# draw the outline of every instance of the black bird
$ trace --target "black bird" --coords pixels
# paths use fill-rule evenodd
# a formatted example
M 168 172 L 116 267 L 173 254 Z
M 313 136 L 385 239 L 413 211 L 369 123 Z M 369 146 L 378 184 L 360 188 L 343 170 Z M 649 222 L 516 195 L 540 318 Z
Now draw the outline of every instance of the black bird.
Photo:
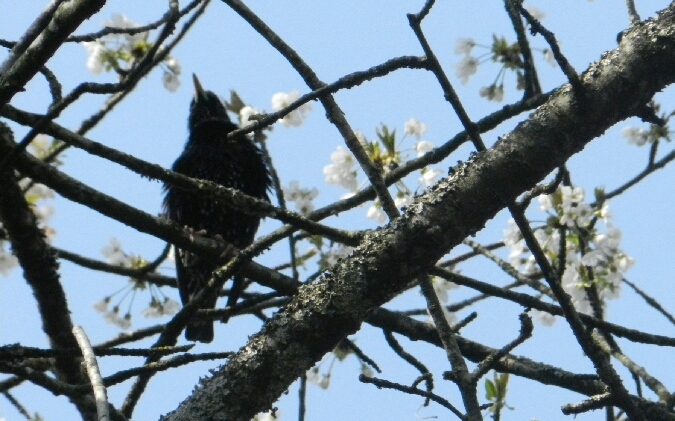
M 189 135 L 184 150 L 172 166 L 173 171 L 195 178 L 209 180 L 224 186 L 237 189 L 249 195 L 269 202 L 267 192 L 271 183 L 269 173 L 259 148 L 245 135 L 228 141 L 227 134 L 238 128 L 229 118 L 222 102 L 213 92 L 204 90 L 194 74 L 195 95 L 191 103 L 188 122 Z M 165 191 L 164 206 L 165 214 L 169 219 L 211 238 L 220 238 L 238 249 L 243 249 L 252 243 L 260 221 L 259 217 L 232 210 L 212 197 L 181 189 L 167 184 L 163 187 Z M 176 248 L 175 255 L 178 283 L 181 300 L 184 305 L 205 287 L 215 269 L 219 267 L 218 260 Z M 213 321 L 194 319 L 187 325 L 185 336 L 188 340 L 208 343 L 214 339 Z M 235 275 L 227 305 L 235 305 L 243 286 L 243 279 Z M 218 296 L 214 295 L 203 302 L 202 309 L 214 309 Z

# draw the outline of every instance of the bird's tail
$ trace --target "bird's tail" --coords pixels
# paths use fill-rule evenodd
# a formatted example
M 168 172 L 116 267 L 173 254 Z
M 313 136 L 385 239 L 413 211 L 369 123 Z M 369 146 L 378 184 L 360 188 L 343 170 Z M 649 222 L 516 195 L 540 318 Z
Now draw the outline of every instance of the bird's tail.
M 197 341 L 205 343 L 209 343 L 213 341 L 214 335 L 214 330 L 213 321 L 207 320 L 209 321 L 193 319 L 187 326 L 185 332 L 185 338 L 190 341 Z
M 181 295 L 184 303 L 183 295 L 187 296 L 191 300 L 206 286 L 209 280 L 212 275 L 213 267 L 206 264 L 202 265 L 194 264 L 185 271 L 189 276 L 183 277 L 188 280 L 184 288 L 186 293 Z M 205 343 L 211 343 L 214 337 L 214 320 L 202 317 L 193 317 L 187 324 L 185 332 L 185 338 L 190 341 L 197 341 Z M 215 293 L 211 296 L 206 298 L 201 304 L 200 309 L 210 310 L 214 309 L 219 295 Z
M 190 341 L 197 341 L 205 343 L 211 343 L 214 337 L 214 322 L 211 320 L 206 320 L 197 318 L 193 318 L 188 324 L 185 331 L 185 338 Z M 245 278 L 237 275 L 233 279 L 232 285 L 226 306 L 229 307 L 234 307 L 245 286 Z M 218 296 L 216 295 L 213 300 L 208 299 L 202 308 L 209 309 L 213 309 Z M 228 322 L 229 316 L 221 321 L 224 323 Z
M 226 308 L 233 308 L 236 304 L 245 287 L 246 278 L 239 275 L 234 275 L 232 284 L 226 305 Z M 223 319 L 223 323 L 226 323 L 231 315 L 230 313 L 227 318 Z

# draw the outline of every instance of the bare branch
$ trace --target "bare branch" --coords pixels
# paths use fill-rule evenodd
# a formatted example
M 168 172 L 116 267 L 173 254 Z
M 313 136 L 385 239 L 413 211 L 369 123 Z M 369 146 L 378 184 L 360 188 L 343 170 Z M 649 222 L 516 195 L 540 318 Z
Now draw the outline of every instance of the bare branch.
M 94 352 L 84 330 L 79 326 L 73 326 L 73 333 L 81 349 L 85 366 L 93 391 L 96 403 L 97 415 L 97 420 L 102 421 L 109 421 L 110 417 L 108 409 L 109 403 L 108 404 L 107 392 L 101 376 Z

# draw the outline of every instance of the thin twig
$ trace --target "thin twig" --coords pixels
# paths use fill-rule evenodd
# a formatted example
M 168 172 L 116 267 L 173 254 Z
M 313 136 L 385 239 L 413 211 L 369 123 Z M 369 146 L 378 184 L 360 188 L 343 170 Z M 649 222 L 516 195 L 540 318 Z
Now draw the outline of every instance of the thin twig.
M 28 412 L 25 408 L 13 395 L 6 391 L 3 391 L 2 394 L 17 410 L 17 411 L 29 421 L 31 421 L 33 418 Z
M 247 134 L 271 125 L 308 102 L 315 100 L 325 95 L 332 94 L 345 89 L 350 89 L 357 86 L 366 81 L 385 76 L 394 71 L 407 68 L 410 69 L 427 69 L 427 61 L 425 57 L 407 56 L 402 56 L 390 59 L 383 63 L 372 67 L 364 71 L 357 71 L 342 77 L 331 83 L 302 96 L 282 109 L 276 112 L 262 115 L 251 124 L 233 131 L 228 134 L 228 139 L 235 139 L 242 135 Z
M 548 30 L 522 6 L 522 3 L 516 5 L 520 10 L 520 12 L 530 25 L 533 34 L 540 33 L 545 39 L 549 45 L 553 56 L 574 89 L 575 93 L 579 95 L 583 94 L 583 86 L 580 78 L 576 71 L 571 65 L 567 59 L 562 53 L 556 39 L 554 34 Z
M 109 404 L 107 394 L 94 352 L 84 330 L 79 326 L 74 326 L 72 331 L 81 350 L 84 360 L 84 365 L 92 387 L 96 404 L 97 416 L 97 421 L 110 421 L 110 416 L 108 408 Z
M 116 274 L 146 281 L 159 286 L 167 286 L 176 287 L 177 285 L 175 277 L 170 277 L 158 274 L 154 272 L 148 272 L 145 267 L 137 269 L 124 267 L 116 265 L 112 265 L 98 260 L 88 258 L 81 255 L 54 247 L 57 257 L 79 265 L 85 268 L 110 273 Z
M 665 310 L 661 304 L 652 297 L 648 295 L 633 283 L 629 281 L 625 278 L 622 278 L 623 282 L 630 286 L 636 293 L 646 301 L 648 305 L 652 307 L 668 319 L 671 323 L 675 325 L 675 317 Z
M 533 324 L 531 319 L 527 313 L 521 313 L 519 316 L 521 327 L 518 337 L 506 345 L 490 355 L 480 362 L 474 371 L 471 375 L 474 382 L 477 383 L 489 371 L 494 368 L 494 364 L 497 360 L 510 353 L 514 349 L 532 336 L 533 328 Z
M 541 283 L 522 274 L 513 266 L 479 244 L 466 238 L 463 243 L 497 264 L 504 272 L 520 283 L 531 287 L 541 293 L 552 298 L 554 297 L 550 289 L 541 284 Z
M 299 389 L 298 394 L 299 399 L 298 410 L 298 421 L 304 421 L 306 412 L 306 393 L 307 379 L 306 375 L 302 375 L 300 379 Z
M 621 194 L 638 183 L 656 170 L 664 168 L 669 163 L 675 159 L 675 151 L 672 151 L 652 165 L 650 165 L 632 179 L 627 182 L 621 186 L 610 192 L 605 195 L 605 199 L 610 199 Z
M 628 11 L 629 18 L 631 26 L 640 24 L 641 20 L 639 15 L 635 6 L 634 0 L 626 0 L 626 4 Z
M 170 9 L 158 20 L 150 24 L 131 28 L 127 28 L 111 27 L 107 26 L 98 32 L 68 37 L 64 42 L 78 42 L 93 41 L 111 34 L 125 34 L 132 35 L 150 31 L 156 29 L 173 17 L 173 13 Z M 187 14 L 204 0 L 194 0 L 179 12 L 179 16 L 181 17 Z
M 422 10 L 417 14 L 408 14 L 407 16 L 411 27 L 424 51 L 426 56 L 429 61 L 429 69 L 436 77 L 442 89 L 445 99 L 450 103 L 477 151 L 482 151 L 486 149 L 485 145 L 480 135 L 480 131 L 475 123 L 470 119 L 459 98 L 433 51 L 427 41 L 421 28 L 422 21 L 429 12 L 435 1 L 431 0 L 426 2 Z
M 621 351 L 613 347 L 605 340 L 604 336 L 597 332 L 593 332 L 593 337 L 603 351 L 615 358 L 629 370 L 636 375 L 658 396 L 661 403 L 668 404 L 671 398 L 671 394 L 670 393 L 663 383 L 651 375 L 641 366 L 636 363 Z
M 490 296 L 505 299 L 513 302 L 525 307 L 539 310 L 553 315 L 562 316 L 563 312 L 562 308 L 556 305 L 544 302 L 530 295 L 508 290 L 461 275 L 452 272 L 440 267 L 434 267 L 429 270 L 429 273 L 460 285 L 474 289 Z M 584 324 L 594 327 L 602 328 L 615 335 L 621 337 L 628 339 L 634 342 L 664 346 L 675 347 L 675 338 L 659 335 L 650 334 L 639 331 L 601 320 L 595 318 L 584 314 L 578 314 Z
M 366 355 L 352 340 L 346 338 L 340 343 L 349 348 L 356 356 L 360 361 L 370 366 L 374 369 L 379 373 L 383 372 L 382 371 L 374 360 Z
M 264 137 L 257 142 L 260 146 L 263 158 L 268 169 L 274 190 L 276 195 L 279 208 L 283 210 L 287 210 L 286 201 L 284 196 L 284 192 L 281 185 L 279 177 L 268 150 Z M 299 276 L 297 267 L 296 250 L 296 243 L 293 235 L 289 235 L 288 238 L 289 248 L 290 266 L 293 279 L 299 280 Z M 254 137 L 262 137 L 260 131 L 254 132 Z
M 421 274 L 419 277 L 420 288 L 424 297 L 446 353 L 447 358 L 451 365 L 452 381 L 457 384 L 459 390 L 467 413 L 467 420 L 481 420 L 480 411 L 480 406 L 477 399 L 477 394 L 476 385 L 472 380 L 466 364 L 456 341 L 455 334 L 452 330 L 446 318 L 437 295 L 433 287 L 430 277 L 426 274 Z
M 387 342 L 390 347 L 398 356 L 418 370 L 421 374 L 420 379 L 423 378 L 426 384 L 426 388 L 427 392 L 432 392 L 434 388 L 433 377 L 428 368 L 421 362 L 411 354 L 404 350 L 400 343 L 395 338 L 392 332 L 387 330 L 383 330 L 384 335 Z M 427 406 L 430 398 L 427 398 L 424 405 Z M 416 385 L 412 386 L 416 388 Z
M 433 393 L 421 390 L 414 387 L 410 387 L 384 380 L 366 376 L 362 374 L 359 376 L 359 380 L 364 383 L 368 383 L 373 384 L 379 388 L 384 388 L 396 390 L 406 393 L 417 395 L 430 399 L 448 409 L 462 421 L 467 420 L 465 416 L 447 400 Z
M 541 87 L 538 78 L 531 49 L 529 44 L 524 26 L 515 2 L 520 0 L 504 0 L 506 10 L 516 34 L 521 55 L 523 59 L 523 65 L 525 84 L 524 99 L 541 93 Z

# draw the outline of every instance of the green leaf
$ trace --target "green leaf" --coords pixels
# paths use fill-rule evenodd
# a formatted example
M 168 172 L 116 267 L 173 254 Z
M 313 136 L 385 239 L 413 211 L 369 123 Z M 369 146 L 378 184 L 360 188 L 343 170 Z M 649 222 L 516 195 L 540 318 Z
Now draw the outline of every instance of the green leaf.
M 496 400 L 498 395 L 497 393 L 497 389 L 495 385 L 491 380 L 487 379 L 485 381 L 486 399 L 490 401 L 494 401 Z

